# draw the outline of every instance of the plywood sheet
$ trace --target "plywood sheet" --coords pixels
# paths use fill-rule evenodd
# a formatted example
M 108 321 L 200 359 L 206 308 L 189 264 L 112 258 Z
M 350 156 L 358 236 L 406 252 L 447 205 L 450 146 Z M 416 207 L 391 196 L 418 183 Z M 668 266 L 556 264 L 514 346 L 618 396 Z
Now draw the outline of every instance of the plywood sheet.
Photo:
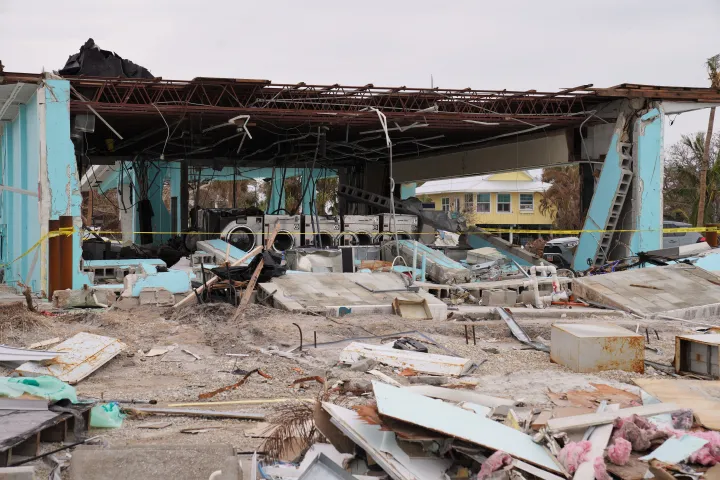
M 720 381 L 638 378 L 633 382 L 651 395 L 664 402 L 672 402 L 683 408 L 687 408 L 692 410 L 698 422 L 707 428 L 720 431 Z

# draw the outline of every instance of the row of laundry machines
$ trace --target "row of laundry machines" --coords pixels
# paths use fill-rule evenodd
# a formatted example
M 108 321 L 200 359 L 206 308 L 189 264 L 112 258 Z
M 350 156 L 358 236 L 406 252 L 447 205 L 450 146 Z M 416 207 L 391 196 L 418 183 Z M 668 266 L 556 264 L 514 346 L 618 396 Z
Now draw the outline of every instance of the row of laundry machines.
M 376 245 L 393 238 L 396 232 L 398 239 L 417 239 L 419 232 L 418 216 L 396 214 L 393 222 L 393 214 L 328 216 L 294 215 L 239 215 L 237 209 L 203 209 L 198 211 L 198 239 L 221 238 L 241 250 L 248 251 L 261 244 L 269 237 L 278 223 L 279 229 L 272 247 L 277 253 L 295 248 L 306 247 L 327 248 L 327 247 Z

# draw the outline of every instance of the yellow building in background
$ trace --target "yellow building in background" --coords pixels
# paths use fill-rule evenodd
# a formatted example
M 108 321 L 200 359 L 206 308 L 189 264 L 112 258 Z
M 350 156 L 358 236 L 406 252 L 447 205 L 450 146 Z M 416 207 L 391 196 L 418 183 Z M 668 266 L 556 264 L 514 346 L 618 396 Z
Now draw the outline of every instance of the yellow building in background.
M 516 171 L 483 176 L 472 176 L 429 181 L 416 188 L 415 195 L 426 203 L 433 202 L 436 210 L 462 213 L 468 220 L 468 224 L 476 225 L 487 228 L 514 228 L 550 230 L 554 221 L 551 213 L 541 213 L 539 205 L 543 192 L 549 188 L 550 184 L 544 183 L 526 171 Z M 513 235 L 513 242 L 523 244 L 539 235 Z M 510 235 L 505 234 L 504 238 L 509 239 Z

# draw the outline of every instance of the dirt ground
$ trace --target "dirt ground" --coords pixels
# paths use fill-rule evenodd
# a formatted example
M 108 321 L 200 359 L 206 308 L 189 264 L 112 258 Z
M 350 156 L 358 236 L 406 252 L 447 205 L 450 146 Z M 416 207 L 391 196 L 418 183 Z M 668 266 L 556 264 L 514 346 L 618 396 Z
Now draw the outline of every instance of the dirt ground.
M 323 386 L 313 381 L 293 386 L 294 379 L 311 376 L 327 377 L 328 388 L 340 380 L 372 380 L 371 375 L 338 365 L 338 355 L 350 338 L 377 336 L 419 330 L 439 346 L 429 346 L 432 353 L 452 353 L 469 358 L 479 366 L 467 376 L 451 382 L 476 382 L 478 392 L 510 398 L 539 406 L 550 402 L 545 392 L 589 388 L 589 383 L 598 382 L 633 390 L 632 379 L 643 375 L 619 371 L 606 371 L 591 375 L 574 373 L 562 366 L 550 362 L 549 354 L 529 349 L 516 341 L 503 321 L 410 321 L 391 315 L 351 315 L 337 319 L 291 313 L 252 304 L 237 321 L 231 321 L 235 308 L 225 304 L 210 304 L 179 309 L 142 306 L 129 311 L 113 310 L 78 310 L 51 316 L 31 314 L 20 307 L 0 311 L 0 343 L 22 347 L 54 337 L 65 339 L 81 331 L 119 338 L 128 348 L 76 386 L 79 397 L 98 400 L 127 399 L 157 400 L 160 405 L 182 402 L 198 402 L 199 395 L 240 381 L 243 372 L 259 368 L 272 379 L 253 374 L 242 387 L 215 395 L 210 401 L 283 398 L 314 399 L 320 394 Z M 240 452 L 251 452 L 259 448 L 264 439 L 247 437 L 243 432 L 258 425 L 252 421 L 153 416 L 145 418 L 127 417 L 120 429 L 92 429 L 91 435 L 101 435 L 108 444 L 145 443 L 186 444 L 229 443 Z M 670 364 L 674 355 L 674 338 L 677 333 L 693 331 L 688 326 L 668 321 L 655 321 L 640 328 L 650 327 L 650 346 L 660 349 L 661 355 L 646 349 L 647 360 Z M 519 321 L 533 339 L 539 337 L 549 343 L 551 325 L 555 322 L 605 322 L 609 320 L 590 317 L 581 320 L 551 319 Z M 221 405 L 213 409 L 265 412 L 271 419 L 277 404 Z M 178 346 L 167 356 L 144 357 L 152 347 Z M 157 430 L 139 428 L 145 423 L 169 420 L 173 425 Z M 404 384 L 408 381 L 388 367 L 380 365 L 376 368 Z M 197 426 L 216 427 L 199 434 L 180 433 L 184 429 Z M 476 343 L 465 339 L 465 324 L 475 327 Z M 614 323 L 635 330 L 638 325 L 636 320 L 629 318 Z M 12 369 L 0 367 L 0 375 L 12 376 Z M 644 376 L 663 375 L 649 367 Z M 248 354 L 244 357 L 230 357 L 227 353 Z M 418 334 L 404 335 L 428 341 Z M 182 348 L 200 357 L 197 361 Z M 371 339 L 367 343 L 379 343 L 381 339 Z M 299 350 L 301 329 L 303 347 Z M 316 336 L 319 348 L 313 348 Z

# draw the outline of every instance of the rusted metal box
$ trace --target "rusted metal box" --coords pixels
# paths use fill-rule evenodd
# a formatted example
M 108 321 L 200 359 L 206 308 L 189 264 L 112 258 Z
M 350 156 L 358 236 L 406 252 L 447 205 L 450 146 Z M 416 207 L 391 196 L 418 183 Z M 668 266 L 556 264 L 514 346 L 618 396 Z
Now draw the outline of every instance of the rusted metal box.
M 620 370 L 644 373 L 644 337 L 627 329 L 611 324 L 553 324 L 551 332 L 551 361 L 565 366 L 576 372 L 594 372 L 608 370 Z
M 719 354 L 720 346 L 720 334 L 698 334 L 694 335 L 682 335 L 676 336 L 675 355 L 675 370 L 679 373 L 692 373 L 715 378 L 720 378 Z

